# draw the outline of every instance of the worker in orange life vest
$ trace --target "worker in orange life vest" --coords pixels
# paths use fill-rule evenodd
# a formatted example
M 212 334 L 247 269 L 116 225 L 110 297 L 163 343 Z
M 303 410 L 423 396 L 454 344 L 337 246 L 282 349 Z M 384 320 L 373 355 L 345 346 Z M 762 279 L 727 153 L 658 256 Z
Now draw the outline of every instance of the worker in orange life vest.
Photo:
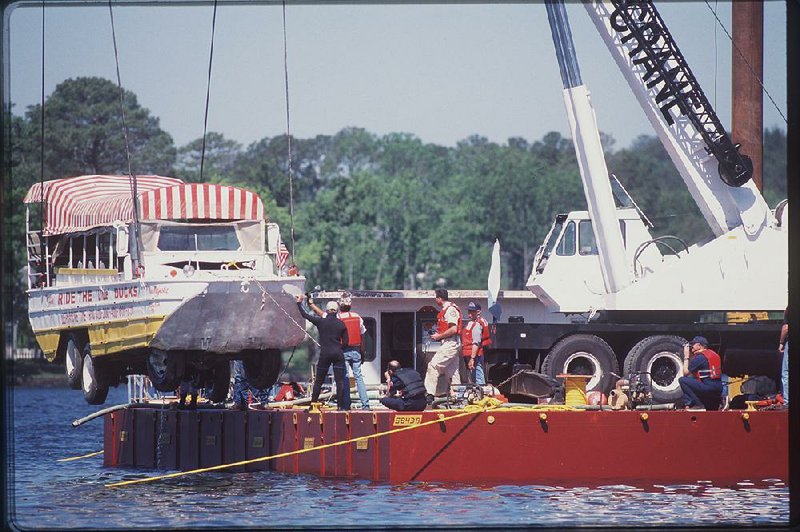
M 459 360 L 461 324 L 461 313 L 458 307 L 448 300 L 448 292 L 444 289 L 435 289 L 435 302 L 441 309 L 437 316 L 437 323 L 436 332 L 430 336 L 431 340 L 441 342 L 440 346 L 428 364 L 425 379 L 425 386 L 429 403 L 433 401 L 434 396 L 443 396 L 447 394 L 447 390 L 439 390 L 439 376 L 444 376 L 443 383 L 450 383 L 453 373 L 458 370 Z
M 461 335 L 462 355 L 469 371 L 470 381 L 475 384 L 482 385 L 486 384 L 483 366 L 484 356 L 484 348 L 491 344 L 488 322 L 480 315 L 481 306 L 478 303 L 470 302 L 467 307 L 469 318 L 469 322 L 462 328 Z
M 718 410 L 722 393 L 721 370 L 721 360 L 719 355 L 714 351 L 708 348 L 708 342 L 706 338 L 701 336 L 697 336 L 684 346 L 683 365 L 683 377 L 679 378 L 679 383 L 683 393 L 684 408 L 700 407 L 710 410 Z

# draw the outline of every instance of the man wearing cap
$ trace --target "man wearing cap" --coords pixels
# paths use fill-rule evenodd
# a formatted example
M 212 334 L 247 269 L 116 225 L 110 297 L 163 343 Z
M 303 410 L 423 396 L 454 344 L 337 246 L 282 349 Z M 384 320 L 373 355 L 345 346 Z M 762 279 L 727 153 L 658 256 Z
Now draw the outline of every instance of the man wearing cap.
M 368 394 L 361 369 L 362 359 L 362 343 L 366 328 L 362 318 L 356 313 L 351 311 L 352 295 L 348 292 L 343 292 L 338 301 L 339 309 L 337 316 L 346 326 L 349 340 L 349 345 L 343 347 L 345 361 L 351 368 L 361 404 L 361 409 L 370 410 Z M 311 308 L 319 315 L 323 315 L 322 311 L 315 305 L 311 304 Z
M 483 366 L 484 356 L 484 348 L 491 343 L 488 324 L 480 315 L 481 306 L 475 302 L 469 302 L 467 307 L 469 318 L 469 322 L 462 328 L 461 335 L 462 355 L 469 372 L 471 382 L 475 384 L 482 385 L 486 385 Z
M 440 346 L 428 364 L 424 383 L 428 394 L 427 399 L 431 404 L 438 391 L 439 376 L 444 375 L 444 383 L 449 383 L 454 373 L 458 370 L 461 327 L 462 329 L 460 308 L 448 300 L 448 292 L 444 289 L 435 289 L 435 302 L 441 309 L 437 316 L 437 323 L 436 332 L 430 336 L 431 340 L 441 342 Z
M 314 316 L 307 312 L 303 305 L 306 296 L 301 295 L 297 297 L 297 305 L 304 318 L 312 323 L 317 327 L 319 334 L 320 353 L 316 368 L 316 372 L 311 399 L 312 403 L 318 402 L 322 383 L 332 365 L 337 392 L 337 404 L 339 410 L 350 410 L 349 389 L 345 381 L 345 365 L 342 346 L 349 344 L 347 329 L 344 323 L 336 317 L 339 304 L 335 301 L 329 301 L 326 306 L 327 313 L 324 317 Z
M 721 371 L 721 363 L 720 356 L 714 351 L 708 348 L 708 342 L 706 338 L 701 336 L 697 336 L 684 346 L 683 363 L 683 377 L 679 378 L 679 382 L 683 395 L 684 408 L 704 408 L 708 410 L 718 410 L 722 392 Z

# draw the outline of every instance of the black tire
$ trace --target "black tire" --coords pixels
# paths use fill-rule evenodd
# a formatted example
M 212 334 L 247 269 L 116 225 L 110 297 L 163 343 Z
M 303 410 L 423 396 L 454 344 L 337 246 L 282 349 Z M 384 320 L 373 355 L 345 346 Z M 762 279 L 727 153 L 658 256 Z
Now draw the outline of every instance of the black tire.
M 611 372 L 619 373 L 619 366 L 616 356 L 610 346 L 602 339 L 594 335 L 576 334 L 562 339 L 553 346 L 543 362 L 542 373 L 554 378 L 561 374 L 579 374 L 592 375 L 591 379 L 587 382 L 586 391 L 595 391 L 608 392 L 612 379 Z
M 282 364 L 281 350 L 266 350 L 264 351 L 249 352 L 249 356 L 243 356 L 242 360 L 244 365 L 245 374 L 249 384 L 254 387 L 264 389 L 273 386 L 278 379 Z
M 684 338 L 676 336 L 658 335 L 645 338 L 636 344 L 627 355 L 624 365 L 624 377 L 627 378 L 637 372 L 646 372 L 650 374 L 647 381 L 650 385 L 653 400 L 655 404 L 674 403 L 683 396 L 678 381 L 682 374 L 682 360 L 683 346 L 688 342 Z
M 225 401 L 228 396 L 230 385 L 230 362 L 227 360 L 218 364 L 213 368 L 212 373 L 211 381 L 207 388 L 207 399 L 213 403 L 219 403 Z
M 71 389 L 78 390 L 82 388 L 83 355 L 83 346 L 79 339 L 78 335 L 74 333 L 68 333 L 66 337 L 64 354 L 65 356 L 65 367 L 68 384 Z
M 96 360 L 92 357 L 90 345 L 88 342 L 84 348 L 84 355 L 82 365 L 82 388 L 84 397 L 87 403 L 93 405 L 100 405 L 105 402 L 108 392 L 108 384 L 103 373 Z
M 147 375 L 155 389 L 161 392 L 166 392 L 175 391 L 179 386 L 182 375 L 181 366 L 178 354 L 172 352 L 155 349 L 151 349 L 146 358 Z

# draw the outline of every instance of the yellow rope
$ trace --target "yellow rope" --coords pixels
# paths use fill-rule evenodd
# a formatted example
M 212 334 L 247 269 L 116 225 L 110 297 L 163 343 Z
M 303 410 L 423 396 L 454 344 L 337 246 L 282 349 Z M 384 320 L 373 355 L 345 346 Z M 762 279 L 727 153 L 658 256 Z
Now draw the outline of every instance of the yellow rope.
M 492 406 L 474 410 L 471 409 L 448 417 L 441 413 L 437 419 L 415 425 L 408 426 L 379 433 L 304 449 L 242 461 L 175 473 L 108 484 L 104 487 L 117 487 L 153 481 L 228 468 L 297 455 L 366 440 L 410 430 L 416 429 L 470 415 L 478 414 L 496 408 L 502 403 L 492 398 L 486 398 L 474 406 L 492 404 Z M 495 401 L 495 404 L 490 401 Z
M 103 449 L 99 451 L 80 456 L 73 457 L 60 459 L 56 460 L 58 462 L 66 462 L 96 456 L 104 453 Z

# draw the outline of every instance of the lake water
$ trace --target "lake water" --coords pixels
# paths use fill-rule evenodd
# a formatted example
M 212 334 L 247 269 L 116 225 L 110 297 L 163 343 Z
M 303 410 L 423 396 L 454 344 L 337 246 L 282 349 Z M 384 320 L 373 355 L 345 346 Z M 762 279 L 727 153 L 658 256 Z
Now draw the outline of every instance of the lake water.
M 97 419 L 75 429 L 70 422 L 99 409 L 85 404 L 79 390 L 16 388 L 8 392 L 14 404 L 10 420 L 12 448 L 7 451 L 10 483 L 7 492 L 11 526 L 22 529 L 199 528 L 329 527 L 366 528 L 382 526 L 435 526 L 474 527 L 528 525 L 548 527 L 583 526 L 714 526 L 788 524 L 789 514 L 789 490 L 781 481 L 765 479 L 734 486 L 695 485 L 607 486 L 476 486 L 435 483 L 383 484 L 366 481 L 328 480 L 305 475 L 291 476 L 271 472 L 241 473 L 215 472 L 113 489 L 104 487 L 106 483 L 141 477 L 148 472 L 102 467 L 102 456 L 60 463 L 56 460 L 102 450 L 102 419 Z M 128 401 L 125 387 L 110 389 L 107 406 Z

